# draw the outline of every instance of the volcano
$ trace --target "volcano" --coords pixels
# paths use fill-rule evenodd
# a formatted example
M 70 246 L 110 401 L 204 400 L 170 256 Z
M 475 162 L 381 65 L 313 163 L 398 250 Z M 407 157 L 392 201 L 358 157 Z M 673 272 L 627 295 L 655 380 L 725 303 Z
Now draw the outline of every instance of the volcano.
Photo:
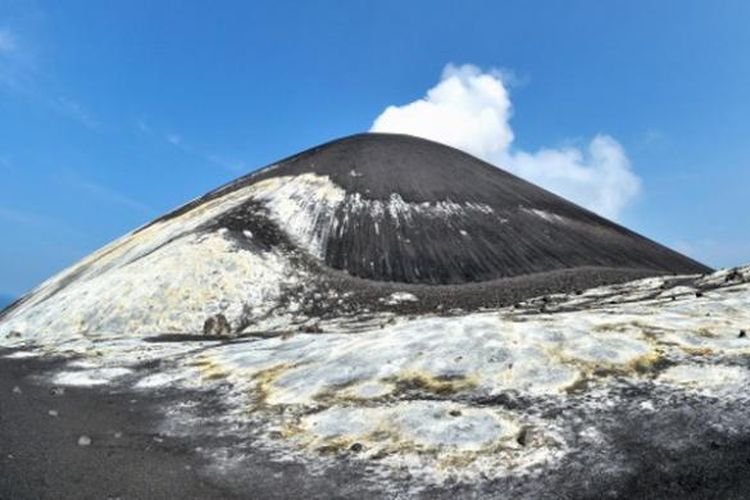
M 17 329 L 106 331 L 199 332 L 209 319 L 221 313 L 223 329 L 237 333 L 255 328 L 272 328 L 267 319 L 282 312 L 304 310 L 295 324 L 316 316 L 332 317 L 359 308 L 382 309 L 409 302 L 413 311 L 460 307 L 467 309 L 508 304 L 546 293 L 561 293 L 653 275 L 707 273 L 711 269 L 506 172 L 456 149 L 409 135 L 361 134 L 324 144 L 281 161 L 214 190 L 113 243 L 43 284 L 4 313 Z M 387 294 L 412 297 L 419 300 L 401 301 L 388 299 Z M 326 294 L 308 293 L 311 288 L 328 290 Z
M 257 498 L 665 498 L 746 497 L 750 487 L 750 369 L 750 266 L 709 273 L 711 269 L 488 164 L 449 147 L 408 136 L 363 134 L 322 145 L 240 178 L 120 238 L 37 287 L 0 314 L 0 497 L 5 498 Z

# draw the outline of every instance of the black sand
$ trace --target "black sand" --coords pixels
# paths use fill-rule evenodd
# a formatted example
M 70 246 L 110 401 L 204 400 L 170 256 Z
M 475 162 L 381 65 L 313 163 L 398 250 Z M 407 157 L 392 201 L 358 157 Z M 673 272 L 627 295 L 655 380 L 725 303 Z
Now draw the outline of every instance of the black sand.
M 18 360 L 0 359 L 0 499 L 75 498 L 79 499 L 134 498 L 229 498 L 228 492 L 201 479 L 195 472 L 202 462 L 192 451 L 196 445 L 188 440 L 179 440 L 162 436 L 156 431 L 159 420 L 158 407 L 176 396 L 167 395 L 143 397 L 109 388 L 98 389 L 65 387 L 62 393 L 37 378 L 60 365 L 61 361 Z M 91 438 L 91 445 L 81 447 L 78 442 L 82 435 Z M 56 416 L 49 415 L 50 410 L 58 412 Z
M 367 480 L 361 465 L 343 460 L 313 474 L 301 463 L 272 461 L 267 454 L 253 446 L 250 429 L 239 426 L 233 432 L 213 433 L 212 428 L 194 428 L 194 434 L 178 435 L 159 433 L 165 412 L 173 404 L 199 401 L 202 413 L 220 415 L 223 408 L 215 393 L 137 392 L 121 387 L 66 389 L 59 395 L 42 378 L 61 366 L 62 360 L 0 359 L 0 500 L 49 499 L 321 498 L 391 498 L 397 495 L 414 496 L 415 479 L 405 474 L 386 483 Z M 594 499 L 607 498 L 742 499 L 750 490 L 750 427 L 747 409 L 738 403 L 729 404 L 712 398 L 673 396 L 663 397 L 636 389 L 619 406 L 601 411 L 597 428 L 611 437 L 604 449 L 582 449 L 567 456 L 560 465 L 538 477 L 509 477 L 504 479 L 433 486 L 416 495 L 420 498 L 440 499 L 475 498 Z M 229 470 L 213 470 L 197 450 L 224 446 L 245 456 Z M 644 400 L 662 401 L 658 413 L 645 415 L 637 409 Z M 523 400 L 500 398 L 482 404 L 500 407 L 523 407 Z M 77 444 L 81 435 L 92 438 L 88 447 Z M 575 402 L 571 399 L 570 415 L 576 415 Z M 48 410 L 57 410 L 57 416 L 51 416 Z

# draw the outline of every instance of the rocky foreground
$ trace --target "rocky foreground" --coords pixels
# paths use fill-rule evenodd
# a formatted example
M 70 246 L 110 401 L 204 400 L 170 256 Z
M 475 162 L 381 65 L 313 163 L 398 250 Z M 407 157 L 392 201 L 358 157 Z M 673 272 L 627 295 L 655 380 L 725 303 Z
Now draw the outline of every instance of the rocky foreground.
M 188 484 L 209 496 L 390 496 L 394 495 L 524 497 L 744 497 L 750 486 L 750 391 L 750 266 L 706 275 L 657 277 L 565 294 L 545 295 L 510 306 L 473 312 L 455 310 L 421 314 L 368 313 L 320 322 L 317 332 L 292 331 L 227 337 L 195 335 L 38 335 L 11 331 L 0 340 L 4 349 L 2 367 L 15 374 L 5 379 L 0 408 L 3 427 L 2 492 L 56 495 L 43 485 L 60 475 L 94 497 L 119 494 L 103 478 L 122 477 L 133 483 L 123 491 L 166 492 L 170 489 L 138 490 L 139 484 L 162 484 L 171 475 L 192 477 L 173 492 Z M 110 465 L 93 475 L 76 475 L 75 467 L 93 463 Z M 51 428 L 55 437 L 32 448 L 20 436 L 48 436 Z M 384 301 L 415 302 L 418 295 L 383 296 Z M 137 467 L 151 460 L 162 463 L 151 471 Z M 68 477 L 59 467 L 72 462 Z

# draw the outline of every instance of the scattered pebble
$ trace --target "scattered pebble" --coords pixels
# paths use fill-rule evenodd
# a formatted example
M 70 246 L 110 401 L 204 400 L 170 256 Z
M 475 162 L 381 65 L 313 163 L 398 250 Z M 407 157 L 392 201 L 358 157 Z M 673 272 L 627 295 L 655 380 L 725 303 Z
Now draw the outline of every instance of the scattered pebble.
M 114 435 L 113 435 L 115 439 L 120 439 L 122 436 L 123 435 L 122 432 L 118 432 L 120 431 L 116 432 L 115 431 Z
M 12 390 L 13 393 L 16 394 L 21 394 L 22 392 L 21 388 L 18 386 L 14 386 Z
M 203 331 L 204 335 L 211 336 L 226 336 L 231 334 L 232 332 L 231 326 L 226 317 L 220 313 L 216 315 L 208 317 L 204 322 Z
M 81 435 L 76 443 L 80 446 L 87 446 L 91 445 L 92 441 L 91 438 L 85 435 Z
M 738 269 L 734 268 L 727 274 L 725 278 L 725 282 L 728 282 L 738 280 L 742 280 L 742 274 L 740 273 Z
M 57 417 L 59 416 L 59 412 L 58 411 L 54 409 L 50 409 L 48 412 L 49 416 L 53 417 Z
M 323 333 L 323 329 L 322 328 L 318 322 L 317 322 L 310 324 L 301 326 L 300 329 L 303 333 Z
M 62 387 L 52 387 L 49 392 L 51 396 L 60 396 L 64 394 L 65 389 Z
M 529 442 L 531 437 L 531 432 L 529 428 L 523 428 L 518 434 L 516 438 L 516 442 L 521 446 L 525 446 L 530 443 Z
M 746 330 L 742 329 L 744 330 L 740 330 L 738 337 L 741 338 L 745 338 L 746 336 Z
M 649 411 L 654 411 L 655 409 L 654 405 L 652 401 L 644 401 L 639 405 L 642 410 Z

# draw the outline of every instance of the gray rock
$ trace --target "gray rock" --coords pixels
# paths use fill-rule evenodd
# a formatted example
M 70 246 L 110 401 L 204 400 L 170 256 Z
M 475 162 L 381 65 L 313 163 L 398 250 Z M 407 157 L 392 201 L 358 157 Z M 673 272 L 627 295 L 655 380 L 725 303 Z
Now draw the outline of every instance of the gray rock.
M 223 314 L 219 313 L 206 319 L 203 326 L 203 331 L 204 335 L 215 336 L 229 336 L 232 332 L 231 326 L 226 318 Z

